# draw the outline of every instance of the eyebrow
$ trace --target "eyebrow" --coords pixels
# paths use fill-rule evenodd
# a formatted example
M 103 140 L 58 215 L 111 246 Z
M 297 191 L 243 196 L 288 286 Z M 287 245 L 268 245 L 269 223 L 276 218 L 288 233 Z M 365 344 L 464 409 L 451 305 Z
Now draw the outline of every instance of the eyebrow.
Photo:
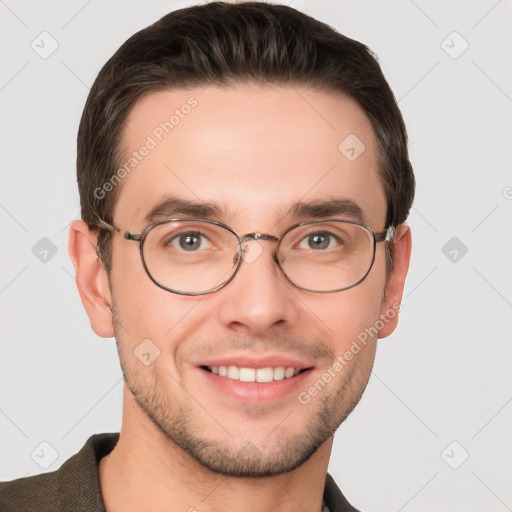
M 349 217 L 353 220 L 365 223 L 365 216 L 362 208 L 353 201 L 348 199 L 334 198 L 333 199 L 312 201 L 308 202 L 299 202 L 291 207 L 284 217 L 296 218 L 297 217 L 327 218 L 341 216 L 345 218 Z
M 348 218 L 360 222 L 365 222 L 365 216 L 363 210 L 358 204 L 351 200 L 342 198 L 333 198 L 325 200 L 301 201 L 294 204 L 287 210 L 282 210 L 280 218 L 284 219 L 313 218 L 324 218 L 339 217 Z M 185 216 L 199 218 L 215 218 L 220 219 L 226 217 L 228 212 L 222 207 L 213 203 L 196 201 L 185 199 L 175 196 L 169 196 L 157 204 L 145 215 L 144 222 L 151 223 L 164 218 L 172 218 L 178 216 Z
M 199 218 L 216 217 L 222 217 L 225 213 L 223 209 L 217 205 L 212 203 L 202 202 L 187 200 L 174 196 L 170 196 L 158 203 L 148 212 L 144 218 L 145 222 L 152 223 L 162 218 L 172 218 L 180 215 Z

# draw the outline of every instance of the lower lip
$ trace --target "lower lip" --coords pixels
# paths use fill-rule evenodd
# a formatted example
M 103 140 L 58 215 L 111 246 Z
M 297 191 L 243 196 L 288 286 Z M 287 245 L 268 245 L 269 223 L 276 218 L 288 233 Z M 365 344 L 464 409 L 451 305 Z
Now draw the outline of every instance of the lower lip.
M 244 402 L 251 403 L 259 403 L 279 400 L 293 394 L 298 395 L 299 392 L 304 389 L 304 383 L 312 369 L 307 369 L 292 377 L 266 383 L 252 382 L 244 382 L 214 374 L 206 370 L 199 368 L 199 369 L 213 386 L 215 386 L 224 393 Z

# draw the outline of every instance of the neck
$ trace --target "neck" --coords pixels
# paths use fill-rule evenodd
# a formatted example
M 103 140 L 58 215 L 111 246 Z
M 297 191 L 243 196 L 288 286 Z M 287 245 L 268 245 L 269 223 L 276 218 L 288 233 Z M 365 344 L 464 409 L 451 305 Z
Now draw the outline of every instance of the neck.
M 300 467 L 290 472 L 270 477 L 248 478 L 231 477 L 214 473 L 203 466 L 166 437 L 146 416 L 133 399 L 128 399 L 126 391 L 123 413 L 123 423 L 118 443 L 109 455 L 100 460 L 99 469 L 100 484 L 107 512 L 150 510 L 180 510 L 192 512 L 237 511 L 243 506 L 243 510 L 249 512 L 261 512 L 271 510 L 278 512 L 291 512 L 301 508 L 312 511 L 321 512 L 324 486 L 332 443 L 332 437 L 327 441 Z

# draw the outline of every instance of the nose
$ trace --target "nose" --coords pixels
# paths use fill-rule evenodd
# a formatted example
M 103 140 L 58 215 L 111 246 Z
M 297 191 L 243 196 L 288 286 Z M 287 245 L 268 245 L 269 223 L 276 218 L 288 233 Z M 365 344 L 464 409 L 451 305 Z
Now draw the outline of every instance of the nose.
M 220 309 L 220 319 L 223 324 L 233 330 L 254 336 L 262 336 L 273 330 L 286 328 L 297 324 L 300 303 L 297 297 L 297 291 L 287 280 L 282 273 L 275 259 L 275 244 L 270 237 L 264 238 L 253 237 L 245 240 L 240 268 L 232 281 L 217 293 L 221 302 Z

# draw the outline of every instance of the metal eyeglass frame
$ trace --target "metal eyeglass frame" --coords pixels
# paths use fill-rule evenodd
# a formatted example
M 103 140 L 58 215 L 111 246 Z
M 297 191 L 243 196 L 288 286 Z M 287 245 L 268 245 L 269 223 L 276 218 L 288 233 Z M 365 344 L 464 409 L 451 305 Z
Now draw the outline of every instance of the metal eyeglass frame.
M 139 234 L 133 234 L 128 231 L 122 231 L 114 226 L 107 223 L 98 217 L 96 224 L 99 227 L 122 235 L 125 240 L 132 240 L 138 242 L 142 263 L 147 274 L 153 283 L 164 290 L 181 295 L 193 296 L 210 294 L 219 290 L 232 281 L 240 268 L 243 257 L 240 257 L 244 250 L 243 244 L 248 240 L 264 240 L 277 242 L 277 247 L 274 256 L 274 260 L 288 281 L 294 286 L 302 290 L 317 293 L 333 293 L 345 290 L 358 285 L 366 278 L 374 264 L 376 251 L 376 243 L 384 241 L 393 242 L 396 231 L 394 227 L 390 226 L 383 231 L 376 233 L 368 226 L 359 222 L 341 219 L 317 220 L 302 222 L 289 227 L 278 238 L 273 235 L 256 232 L 240 236 L 231 228 L 225 224 L 214 220 L 191 218 L 171 218 L 158 221 L 149 225 Z M 185 221 L 200 222 L 217 225 L 229 231 L 237 238 L 240 250 L 235 253 L 236 267 L 229 279 L 212 289 L 203 292 L 185 292 L 166 287 L 154 279 L 147 267 L 143 252 L 144 242 L 149 232 L 156 226 L 177 221 Z M 278 257 L 280 244 L 284 236 L 292 230 L 301 226 L 329 221 L 340 222 L 361 226 L 371 234 L 373 241 L 373 254 L 371 262 L 365 274 L 356 282 L 349 286 L 334 290 L 321 291 L 309 289 L 296 284 L 290 279 L 282 267 Z

